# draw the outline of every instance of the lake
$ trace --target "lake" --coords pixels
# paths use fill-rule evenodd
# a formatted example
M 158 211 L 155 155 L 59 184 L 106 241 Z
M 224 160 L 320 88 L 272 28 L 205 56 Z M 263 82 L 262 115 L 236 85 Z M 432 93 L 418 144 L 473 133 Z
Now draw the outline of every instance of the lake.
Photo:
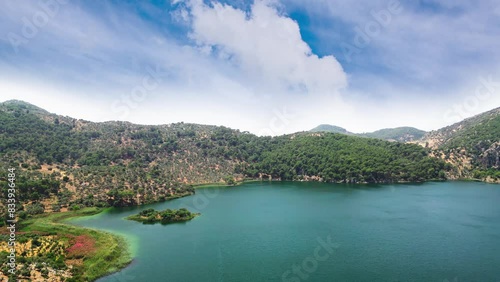
M 146 206 L 157 210 L 185 207 L 202 215 L 189 222 L 167 225 L 144 225 L 138 222 L 123 220 L 126 216 L 137 213 L 146 207 L 117 209 L 91 217 L 74 220 L 75 224 L 118 233 L 128 237 L 135 258 L 130 266 L 119 272 L 103 278 L 98 281 L 171 281 L 175 282 L 190 281 L 424 281 L 500 281 L 500 186 L 471 182 L 451 182 L 416 184 L 378 185 L 352 185 L 281 182 L 263 183 L 257 182 L 231 188 L 199 188 L 196 195 L 167 202 Z

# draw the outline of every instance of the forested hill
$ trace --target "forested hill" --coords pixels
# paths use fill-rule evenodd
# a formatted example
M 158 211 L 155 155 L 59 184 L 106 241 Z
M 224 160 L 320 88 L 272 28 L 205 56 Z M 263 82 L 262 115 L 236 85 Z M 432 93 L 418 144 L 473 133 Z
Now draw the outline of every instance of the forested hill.
M 8 102 L 0 105 L 0 150 L 3 172 L 10 166 L 19 168 L 18 186 L 22 187 L 26 182 L 25 200 L 36 200 L 55 197 L 53 191 L 40 184 L 42 180 L 51 183 L 58 183 L 61 192 L 55 201 L 62 207 L 72 204 L 79 205 L 131 205 L 139 203 L 145 203 L 188 194 L 195 191 L 187 184 L 219 182 L 223 177 L 234 174 L 235 166 L 243 160 L 251 160 L 250 155 L 258 155 L 259 145 L 253 143 L 263 144 L 271 138 L 259 138 L 223 127 L 207 126 L 181 123 L 161 126 L 145 126 L 122 122 L 95 123 L 46 113 L 31 105 L 20 102 Z
M 412 182 L 425 181 L 431 179 L 446 179 L 445 172 L 449 167 L 437 159 L 428 157 L 428 152 L 420 146 L 413 144 L 406 144 L 395 142 L 389 142 L 376 139 L 353 137 L 341 134 L 326 133 L 300 134 L 282 137 L 282 144 L 264 153 L 261 159 L 246 170 L 251 176 L 259 172 L 269 173 L 273 177 L 288 180 L 314 180 L 331 182 L 356 183 Z
M 348 131 L 344 128 L 338 126 L 325 124 L 322 124 L 310 130 L 310 132 L 323 132 L 338 133 L 350 135 L 354 135 L 354 133 Z
M 427 132 L 411 127 L 399 127 L 397 128 L 391 128 L 378 130 L 374 132 L 368 133 L 359 134 L 359 136 L 382 139 L 385 140 L 403 142 L 409 142 L 421 139 L 425 134 Z
M 114 122 L 96 123 L 54 115 L 27 103 L 16 101 L 0 103 L 0 148 L 1 170 L 5 171 L 12 166 L 18 169 L 17 185 L 21 194 L 20 200 L 29 205 L 30 212 L 35 213 L 45 210 L 57 210 L 69 207 L 94 206 L 119 206 L 146 203 L 195 193 L 192 184 L 239 180 L 247 177 L 256 178 L 260 177 L 287 180 L 314 180 L 357 183 L 362 182 L 384 182 L 423 181 L 433 179 L 444 179 L 446 167 L 444 162 L 428 157 L 428 150 L 416 145 L 395 143 L 372 139 L 329 133 L 300 133 L 277 137 L 261 137 L 223 127 L 180 123 L 156 126 L 135 125 L 127 122 Z M 3 188 L 7 188 L 7 181 L 0 181 Z
M 324 124 L 310 130 L 310 132 L 324 132 L 339 133 L 354 136 L 374 138 L 390 141 L 406 142 L 410 142 L 415 141 L 420 139 L 424 136 L 426 132 L 412 127 L 405 127 L 389 128 L 378 130 L 373 132 L 365 133 L 354 133 L 347 130 L 341 127 L 330 125 Z
M 433 149 L 433 155 L 441 158 L 455 167 L 454 177 L 459 178 L 473 178 L 495 182 L 500 181 L 500 108 L 495 109 L 470 118 L 439 130 L 427 133 L 419 142 L 422 146 Z

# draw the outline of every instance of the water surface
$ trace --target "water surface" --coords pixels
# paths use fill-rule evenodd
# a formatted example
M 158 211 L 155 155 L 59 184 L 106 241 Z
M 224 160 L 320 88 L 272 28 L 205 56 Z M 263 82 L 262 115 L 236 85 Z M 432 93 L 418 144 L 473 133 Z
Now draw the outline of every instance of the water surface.
M 118 209 L 87 219 L 75 221 L 77 224 L 124 234 L 132 241 L 135 258 L 132 264 L 121 272 L 103 278 L 98 281 L 175 281 L 376 281 L 500 281 L 500 186 L 469 182 L 449 182 L 412 185 L 348 185 L 285 182 L 281 183 L 254 183 L 232 188 L 210 188 L 197 190 L 197 195 L 146 207 L 158 209 L 187 207 L 190 211 L 200 211 L 202 215 L 187 223 L 168 225 L 145 225 L 122 218 L 146 208 Z M 327 250 L 323 246 L 329 239 L 334 246 Z

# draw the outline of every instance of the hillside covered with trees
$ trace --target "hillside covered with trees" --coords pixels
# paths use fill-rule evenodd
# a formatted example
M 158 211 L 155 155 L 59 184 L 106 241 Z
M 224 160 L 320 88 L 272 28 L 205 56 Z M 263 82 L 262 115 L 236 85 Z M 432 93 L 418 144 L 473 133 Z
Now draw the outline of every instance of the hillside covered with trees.
M 29 104 L 18 101 L 11 101 L 0 104 L 0 139 L 1 169 L 5 171 L 11 166 L 17 169 L 17 184 L 27 216 L 47 211 L 74 210 L 87 206 L 124 206 L 148 203 L 189 195 L 195 192 L 192 185 L 256 178 L 290 180 L 307 180 L 350 183 L 374 183 L 419 181 L 445 179 L 445 172 L 451 168 L 442 161 L 428 156 L 430 151 L 419 146 L 331 133 L 313 133 L 307 132 L 275 137 L 258 137 L 252 134 L 222 127 L 181 123 L 155 126 L 137 125 L 125 122 L 96 123 L 55 115 Z M 5 191 L 8 182 L 1 179 L 0 184 Z
M 409 142 L 414 141 L 420 139 L 424 136 L 426 132 L 422 130 L 416 128 L 410 127 L 399 127 L 395 128 L 391 128 L 378 130 L 374 132 L 368 133 L 359 134 L 359 136 L 367 137 L 372 138 L 376 138 L 391 141 L 405 142 Z
M 425 131 L 412 127 L 406 127 L 388 128 L 366 133 L 354 133 L 347 130 L 341 127 L 336 126 L 332 125 L 322 124 L 309 131 L 312 132 L 322 132 L 339 133 L 354 136 L 373 138 L 391 141 L 404 142 L 402 143 L 414 141 L 421 139 L 426 133 Z
M 353 137 L 340 134 L 321 133 L 313 135 L 295 135 L 283 141 L 281 145 L 271 151 L 265 152 L 259 162 L 250 165 L 246 171 L 247 174 L 254 177 L 261 173 L 269 174 L 273 178 L 278 178 L 282 180 L 307 180 L 314 179 L 320 181 L 346 183 L 379 183 L 402 182 L 416 182 L 430 180 L 445 180 L 445 170 L 451 168 L 440 160 L 428 157 L 428 152 L 422 147 L 412 144 L 393 143 L 376 139 Z
M 433 149 L 433 155 L 441 158 L 455 167 L 452 176 L 456 178 L 473 178 L 495 182 L 500 181 L 500 107 L 485 113 L 466 119 L 463 121 L 441 129 L 436 131 L 429 132 L 418 142 L 423 146 Z

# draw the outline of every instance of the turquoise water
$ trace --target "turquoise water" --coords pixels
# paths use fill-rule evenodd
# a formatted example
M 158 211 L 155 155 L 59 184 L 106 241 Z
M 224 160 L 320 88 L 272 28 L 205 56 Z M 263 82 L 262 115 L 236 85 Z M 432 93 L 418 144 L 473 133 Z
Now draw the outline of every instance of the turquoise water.
M 281 183 L 254 183 L 232 188 L 211 188 L 197 190 L 197 195 L 149 206 L 158 209 L 187 207 L 190 211 L 200 211 L 202 215 L 187 223 L 168 225 L 145 225 L 122 219 L 145 208 L 119 209 L 76 223 L 81 225 L 118 232 L 135 239 L 135 258 L 132 264 L 121 272 L 103 278 L 98 281 L 294 281 L 500 281 L 500 186 L 469 182 L 428 183 L 417 185 L 347 185 L 285 182 Z

